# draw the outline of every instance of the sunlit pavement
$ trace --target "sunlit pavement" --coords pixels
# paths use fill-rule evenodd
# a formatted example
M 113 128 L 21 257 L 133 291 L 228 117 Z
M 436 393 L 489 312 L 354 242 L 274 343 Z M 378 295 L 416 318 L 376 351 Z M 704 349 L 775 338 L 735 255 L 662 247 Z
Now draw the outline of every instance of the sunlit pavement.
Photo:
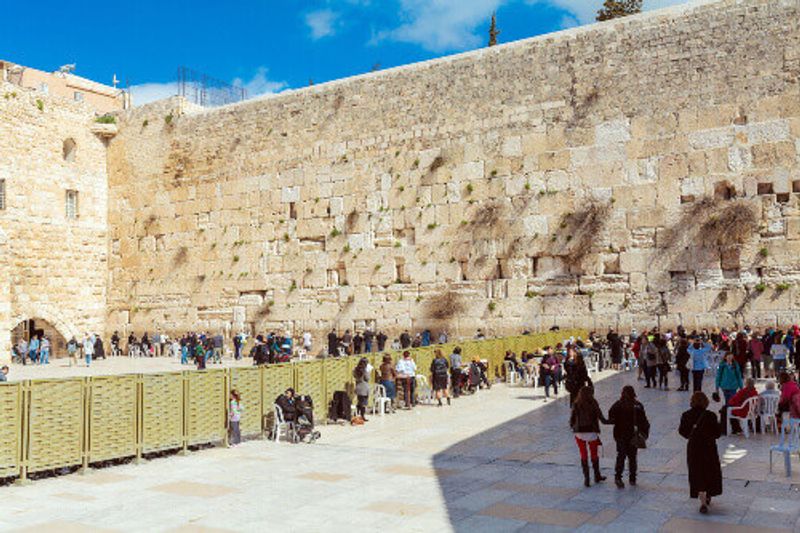
M 371 415 L 365 427 L 322 426 L 323 439 L 312 445 L 250 441 L 233 449 L 216 449 L 33 482 L 29 485 L 0 487 L 0 528 L 63 531 L 121 530 L 126 531 L 489 531 L 691 531 L 800 530 L 800 461 L 795 457 L 793 479 L 784 477 L 782 457 L 776 457 L 774 474 L 768 472 L 768 445 L 776 440 L 771 436 L 725 437 L 718 443 L 724 459 L 725 494 L 714 500 L 710 514 L 702 517 L 688 495 L 683 439 L 676 432 L 680 413 L 685 409 L 690 393 L 637 389 L 654 426 L 648 449 L 640 453 L 639 485 L 619 491 L 611 481 L 614 449 L 610 428 L 605 426 L 603 468 L 610 480 L 598 486 L 583 488 L 577 451 L 569 429 L 567 398 L 542 403 L 542 389 L 499 386 L 454 401 L 452 407 L 418 406 L 415 410 L 382 417 Z M 631 373 L 598 380 L 598 398 L 605 411 L 618 396 L 621 384 L 637 382 Z

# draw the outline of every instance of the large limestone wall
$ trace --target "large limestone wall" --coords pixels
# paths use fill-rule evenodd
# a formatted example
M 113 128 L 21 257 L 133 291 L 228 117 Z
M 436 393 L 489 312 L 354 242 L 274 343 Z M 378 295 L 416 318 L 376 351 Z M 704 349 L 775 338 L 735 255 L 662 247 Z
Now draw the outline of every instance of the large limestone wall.
M 107 273 L 107 199 L 106 148 L 103 140 L 94 134 L 94 114 L 86 105 L 57 99 L 10 84 L 0 84 L 0 178 L 6 182 L 6 209 L 0 211 L 0 353 L 4 360 L 10 356 L 10 333 L 21 321 L 33 318 L 46 321 L 65 337 L 89 331 L 101 332 L 105 329 Z M 79 195 L 79 217 L 73 221 L 66 218 L 66 189 L 77 190 Z M 71 138 L 75 143 L 74 158 L 64 159 L 63 142 Z M 56 353 L 63 347 L 55 345 Z
M 799 320 L 800 228 L 798 154 L 800 150 L 800 1 L 726 0 L 653 13 L 346 80 L 213 110 L 197 111 L 176 100 L 129 112 L 109 150 L 110 205 L 110 328 L 223 329 L 234 327 L 327 329 L 371 324 L 389 330 L 430 325 L 469 334 L 478 326 L 500 333 L 551 326 L 716 325 L 720 320 L 770 324 Z M 742 229 L 733 241 L 709 217 L 712 212 Z M 712 242 L 696 231 L 716 226 Z M 699 202 L 714 195 L 723 199 L 711 206 Z M 739 223 L 752 211 L 754 225 Z

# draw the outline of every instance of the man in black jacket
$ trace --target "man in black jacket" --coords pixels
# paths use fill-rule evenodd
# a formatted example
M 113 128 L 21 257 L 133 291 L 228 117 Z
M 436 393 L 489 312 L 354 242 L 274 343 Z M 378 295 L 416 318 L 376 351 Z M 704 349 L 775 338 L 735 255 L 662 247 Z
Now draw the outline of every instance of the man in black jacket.
M 327 337 L 328 339 L 328 354 L 333 357 L 338 356 L 338 350 L 337 352 L 338 342 L 338 337 L 334 327 L 329 333 Z
M 281 408 L 285 422 L 295 422 L 297 419 L 297 407 L 295 399 L 295 393 L 293 389 L 289 387 L 284 394 L 278 396 L 275 401 L 275 404 Z
M 407 349 L 411 344 L 411 339 L 408 330 L 405 330 L 400 336 L 400 340 L 401 348 L 403 349 Z
M 643 405 L 636 400 L 636 394 L 633 386 L 627 385 L 622 388 L 621 399 L 614 403 L 609 411 L 608 418 L 609 422 L 614 425 L 613 435 L 616 443 L 617 455 L 615 469 L 615 483 L 618 488 L 624 488 L 622 476 L 626 457 L 628 459 L 629 473 L 629 482 L 632 486 L 636 486 L 637 462 L 638 448 L 633 439 L 638 434 L 646 440 L 649 436 L 650 426 Z
M 376 338 L 377 342 L 377 348 L 379 352 L 382 352 L 385 348 L 386 342 L 388 339 L 387 335 L 382 331 L 379 331 Z

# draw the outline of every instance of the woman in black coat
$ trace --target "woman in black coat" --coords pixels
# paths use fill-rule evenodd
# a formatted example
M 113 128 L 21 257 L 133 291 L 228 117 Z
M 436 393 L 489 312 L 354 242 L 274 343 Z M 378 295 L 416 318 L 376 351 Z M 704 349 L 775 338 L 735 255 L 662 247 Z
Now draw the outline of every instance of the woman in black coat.
M 594 387 L 590 378 L 582 356 L 576 352 L 574 348 L 570 348 L 568 352 L 568 358 L 564 365 L 564 369 L 566 372 L 565 387 L 570 394 L 570 406 L 574 404 L 579 391 L 585 386 Z
M 682 414 L 679 430 L 680 435 L 687 439 L 687 454 L 688 472 L 691 498 L 698 498 L 701 504 L 700 513 L 707 513 L 711 498 L 722 494 L 722 478 L 721 467 L 716 444 L 716 440 L 721 435 L 716 415 L 707 409 L 709 402 L 708 397 L 703 393 L 698 391 L 692 395 L 690 403 L 691 408 Z
M 620 400 L 613 404 L 609 411 L 608 419 L 610 423 L 614 425 L 613 435 L 615 440 L 617 453 L 615 468 L 615 483 L 618 488 L 625 488 L 622 478 L 626 457 L 628 461 L 629 475 L 629 482 L 632 487 L 636 485 L 638 449 L 632 440 L 637 431 L 646 439 L 649 437 L 650 425 L 645 412 L 644 406 L 636 400 L 636 394 L 633 386 L 627 385 L 622 388 Z

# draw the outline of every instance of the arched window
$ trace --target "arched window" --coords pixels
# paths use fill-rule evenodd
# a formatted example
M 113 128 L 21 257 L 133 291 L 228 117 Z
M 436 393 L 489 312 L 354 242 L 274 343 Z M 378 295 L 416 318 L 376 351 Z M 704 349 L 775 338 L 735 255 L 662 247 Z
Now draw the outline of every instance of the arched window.
M 72 138 L 68 138 L 63 142 L 62 151 L 63 159 L 68 162 L 72 162 L 75 160 L 76 148 L 76 141 Z

